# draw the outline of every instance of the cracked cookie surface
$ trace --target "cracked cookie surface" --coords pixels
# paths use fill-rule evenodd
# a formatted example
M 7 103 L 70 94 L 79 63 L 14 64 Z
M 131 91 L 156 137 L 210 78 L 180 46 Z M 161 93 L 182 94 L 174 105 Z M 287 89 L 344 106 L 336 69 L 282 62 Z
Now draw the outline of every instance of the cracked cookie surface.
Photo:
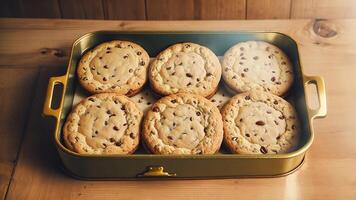
M 149 78 L 152 89 L 157 93 L 161 95 L 167 95 L 182 92 L 186 92 L 200 95 L 206 97 L 212 96 L 217 89 L 221 76 L 221 66 L 219 61 L 215 54 L 209 48 L 193 43 L 179 43 L 169 47 L 160 53 L 155 60 L 151 63 L 149 71 Z
M 222 73 L 224 81 L 228 87 L 236 92 L 246 92 L 250 90 L 259 90 L 269 92 L 279 96 L 284 95 L 288 90 L 292 84 L 294 76 L 292 66 L 288 58 L 284 52 L 277 47 L 269 43 L 261 41 L 248 41 L 246 42 L 242 42 L 237 44 L 232 47 L 225 53 L 222 64 Z
M 220 113 L 217 107 L 213 105 L 213 103 L 201 96 L 187 93 L 178 93 L 164 97 L 157 101 L 147 113 L 143 123 L 143 137 L 148 148 L 155 154 L 213 154 L 218 151 L 222 142 L 223 136 L 222 121 Z
M 68 116 L 63 129 L 63 139 L 66 147 L 75 152 L 82 154 L 129 154 L 134 152 L 138 146 L 139 142 L 139 130 L 142 117 L 142 112 L 137 107 L 135 103 L 131 101 L 128 97 L 114 93 L 103 93 L 88 97 L 77 104 Z
M 114 40 L 100 44 L 93 49 L 87 52 L 80 60 L 77 71 L 79 82 L 85 89 L 92 93 L 97 93 L 114 92 L 131 96 L 140 91 L 147 79 L 147 70 L 149 63 L 149 56 L 143 48 L 137 44 L 127 41 Z
M 266 92 L 258 91 L 251 91 L 245 93 L 239 94 L 235 96 L 223 107 L 222 112 L 224 131 L 224 141 L 231 151 L 235 153 L 246 154 L 273 154 L 290 152 L 295 149 L 299 139 L 298 123 L 296 113 L 292 105 L 283 99 L 275 95 Z

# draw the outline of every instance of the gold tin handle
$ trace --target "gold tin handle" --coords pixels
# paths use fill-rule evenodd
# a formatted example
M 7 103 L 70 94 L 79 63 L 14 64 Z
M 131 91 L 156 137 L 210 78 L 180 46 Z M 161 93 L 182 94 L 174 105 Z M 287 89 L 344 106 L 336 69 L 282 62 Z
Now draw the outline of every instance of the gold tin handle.
M 143 173 L 144 174 L 139 174 L 138 177 L 175 177 L 176 175 L 177 174 L 173 173 L 164 172 L 164 167 L 160 166 L 152 166 L 154 167 L 149 167 L 147 172 Z
M 310 119 L 318 118 L 322 118 L 326 116 L 327 112 L 326 96 L 325 87 L 325 83 L 322 77 L 316 76 L 304 76 L 304 85 L 306 86 L 310 84 L 314 84 L 316 85 L 318 100 L 319 104 L 319 108 L 315 109 L 310 109 L 308 106 L 308 112 Z
M 61 106 L 62 104 L 64 94 L 65 84 L 66 75 L 62 76 L 56 77 L 51 77 L 49 80 L 49 85 L 48 83 L 47 91 L 44 104 L 43 110 L 43 114 L 47 116 L 52 116 L 57 118 L 58 120 L 60 113 L 60 107 L 56 109 L 52 109 L 51 107 L 53 96 L 54 87 L 58 84 L 62 84 L 63 86 L 63 92 L 60 104 Z

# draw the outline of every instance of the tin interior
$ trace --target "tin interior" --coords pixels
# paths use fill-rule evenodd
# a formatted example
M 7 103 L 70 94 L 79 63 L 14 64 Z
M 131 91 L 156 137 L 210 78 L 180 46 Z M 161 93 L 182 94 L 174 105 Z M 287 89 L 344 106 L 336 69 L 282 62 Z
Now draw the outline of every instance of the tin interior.
M 280 33 L 268 32 L 183 32 L 179 33 L 175 32 L 127 32 L 101 31 L 87 34 L 77 40 L 73 45 L 67 73 L 67 86 L 65 89 L 65 96 L 58 128 L 55 137 L 56 143 L 61 155 L 66 154 L 66 159 L 83 158 L 87 161 L 94 159 L 99 160 L 109 158 L 114 162 L 118 159 L 122 162 L 134 164 L 136 159 L 141 160 L 143 166 L 149 166 L 148 161 L 158 162 L 170 166 L 174 165 L 179 167 L 179 160 L 189 160 L 192 165 L 195 161 L 201 165 L 211 165 L 210 159 L 216 160 L 221 164 L 235 160 L 244 161 L 236 163 L 245 168 L 244 174 L 259 174 L 249 170 L 249 161 L 262 164 L 266 159 L 279 160 L 271 164 L 268 168 L 283 168 L 291 170 L 298 165 L 311 143 L 313 136 L 309 117 L 306 102 L 302 68 L 300 64 L 298 51 L 296 42 L 288 36 Z M 213 155 L 154 155 L 148 154 L 143 148 L 141 143 L 140 149 L 131 155 L 80 155 L 70 151 L 63 146 L 61 140 L 61 129 L 65 120 L 73 105 L 74 95 L 79 84 L 76 79 L 76 70 L 77 64 L 84 52 L 103 42 L 112 40 L 128 40 L 139 44 L 144 47 L 151 57 L 155 57 L 161 51 L 173 44 L 181 42 L 191 42 L 200 44 L 209 48 L 218 56 L 222 56 L 230 47 L 239 42 L 251 40 L 259 40 L 271 43 L 279 47 L 285 52 L 292 62 L 295 78 L 293 85 L 285 98 L 295 106 L 301 126 L 301 136 L 299 146 L 295 151 L 285 154 L 269 155 L 245 155 L 231 154 L 222 147 L 220 153 Z M 291 159 L 298 156 L 297 162 L 287 164 L 283 162 Z M 261 174 L 265 173 L 264 169 L 259 171 Z M 222 173 L 219 175 L 230 175 Z M 112 177 L 109 173 L 107 177 Z M 197 170 L 195 173 L 200 174 Z

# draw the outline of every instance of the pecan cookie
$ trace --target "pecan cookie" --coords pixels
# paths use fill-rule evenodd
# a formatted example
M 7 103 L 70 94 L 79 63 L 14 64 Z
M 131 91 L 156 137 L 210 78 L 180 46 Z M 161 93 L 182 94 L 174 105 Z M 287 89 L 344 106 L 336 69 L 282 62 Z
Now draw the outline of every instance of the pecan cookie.
M 228 87 L 237 92 L 245 92 L 251 90 L 260 90 L 272 93 L 279 96 L 285 94 L 292 84 L 294 76 L 292 66 L 288 58 L 278 47 L 263 41 L 248 41 L 246 42 L 239 43 L 229 49 L 225 54 L 222 64 L 223 73 L 223 78 Z
M 119 94 L 124 94 L 131 96 L 140 91 L 147 79 L 147 70 L 149 63 L 149 56 L 143 48 L 137 44 L 127 41 L 120 41 L 117 40 L 103 43 L 86 53 L 80 60 L 77 70 L 80 84 L 87 90 L 92 93 L 96 93 L 115 92 Z
M 82 154 L 129 154 L 134 152 L 138 146 L 139 142 L 139 131 L 141 119 L 143 114 L 129 98 L 123 95 L 119 95 L 115 93 L 103 93 L 88 97 L 79 103 L 72 111 L 69 115 L 63 128 L 63 139 L 66 147 L 75 152 Z
M 148 148 L 155 154 L 213 154 L 218 151 L 222 142 L 223 136 L 222 121 L 220 113 L 216 106 L 208 100 L 198 95 L 183 93 L 176 93 L 162 98 L 153 105 L 150 111 L 148 111 L 143 123 L 143 137 Z
M 221 77 L 221 66 L 219 61 L 215 54 L 209 48 L 193 43 L 180 43 L 170 46 L 159 54 L 155 60 L 151 63 L 149 71 L 149 78 L 152 89 L 157 93 L 161 95 L 167 95 L 182 92 L 186 92 L 196 94 L 206 97 L 214 95 Z
M 251 91 L 234 96 L 223 108 L 222 112 L 224 131 L 224 141 L 232 152 L 243 154 L 273 154 L 289 152 L 295 149 L 298 142 L 299 134 L 297 123 L 297 116 L 295 110 L 288 102 L 281 98 L 270 93 L 259 91 Z

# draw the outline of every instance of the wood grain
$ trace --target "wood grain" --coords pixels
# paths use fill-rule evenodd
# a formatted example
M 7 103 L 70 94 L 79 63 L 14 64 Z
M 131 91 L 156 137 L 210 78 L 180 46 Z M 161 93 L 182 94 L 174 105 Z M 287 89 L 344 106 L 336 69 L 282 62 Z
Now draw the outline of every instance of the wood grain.
M 23 20 L 9 19 L 0 21 L 0 42 L 6 46 L 0 48 L 0 66 L 9 66 L 17 68 L 12 62 L 19 63 L 30 70 L 39 70 L 34 67 L 45 63 L 50 65 L 43 65 L 28 125 L 13 179 L 7 194 L 7 199 L 145 199 L 234 199 L 238 197 L 242 199 L 356 199 L 356 176 L 352 175 L 356 166 L 356 150 L 354 146 L 356 126 L 354 121 L 356 90 L 356 82 L 352 81 L 356 72 L 355 42 L 356 28 L 356 19 L 344 20 L 301 20 L 225 21 L 221 22 L 211 21 L 188 21 L 184 22 L 170 21 L 156 21 L 152 22 L 136 21 L 106 21 L 46 20 Z M 62 74 L 65 70 L 66 54 L 60 60 L 51 53 L 44 54 L 41 59 L 27 59 L 19 61 L 25 55 L 36 57 L 39 53 L 39 49 L 49 46 L 53 49 L 60 49 L 68 53 L 72 41 L 78 36 L 87 32 L 102 29 L 131 30 L 135 31 L 144 30 L 203 30 L 222 31 L 255 30 L 276 31 L 288 34 L 298 42 L 302 62 L 305 74 L 315 74 L 323 76 L 326 82 L 328 109 L 328 118 L 314 121 L 315 140 L 307 155 L 306 162 L 300 170 L 288 177 L 269 179 L 237 179 L 215 180 L 175 181 L 79 181 L 69 177 L 62 172 L 59 158 L 52 142 L 53 121 L 40 117 L 46 84 L 49 76 Z M 26 44 L 23 51 L 18 48 L 22 44 Z M 14 58 L 6 59 L 4 55 Z M 16 48 L 21 52 L 16 54 Z
M 114 19 L 129 20 L 139 20 L 146 19 L 145 8 L 145 0 L 103 0 L 105 19 L 110 19 L 110 20 Z
M 26 17 L 27 18 L 61 18 L 60 8 L 59 7 L 58 0 L 44 0 L 46 1 L 40 0 L 22 0 L 21 2 L 23 10 L 19 10 L 23 12 L 24 13 L 19 15 Z
M 192 0 L 178 0 L 180 1 L 174 0 L 146 0 L 146 5 L 147 19 L 152 20 L 183 20 L 194 19 L 194 1 Z
M 13 171 L 17 158 L 18 153 L 27 121 L 30 107 L 34 93 L 33 93 L 37 78 L 38 70 L 27 68 L 21 68 L 1 67 L 0 72 L 0 137 L 0 199 L 4 199 Z
M 247 0 L 247 19 L 288 19 L 290 16 L 290 12 L 291 0 Z
M 291 18 L 330 18 L 356 18 L 356 2 L 353 0 L 339 0 L 335 1 L 331 0 L 292 0 L 291 14 Z
M 246 15 L 246 0 L 195 0 L 195 19 L 211 20 L 240 19 L 245 19 Z
M 77 19 L 104 19 L 104 12 L 102 4 L 102 1 L 98 0 L 59 0 L 60 7 L 62 15 L 62 18 Z

